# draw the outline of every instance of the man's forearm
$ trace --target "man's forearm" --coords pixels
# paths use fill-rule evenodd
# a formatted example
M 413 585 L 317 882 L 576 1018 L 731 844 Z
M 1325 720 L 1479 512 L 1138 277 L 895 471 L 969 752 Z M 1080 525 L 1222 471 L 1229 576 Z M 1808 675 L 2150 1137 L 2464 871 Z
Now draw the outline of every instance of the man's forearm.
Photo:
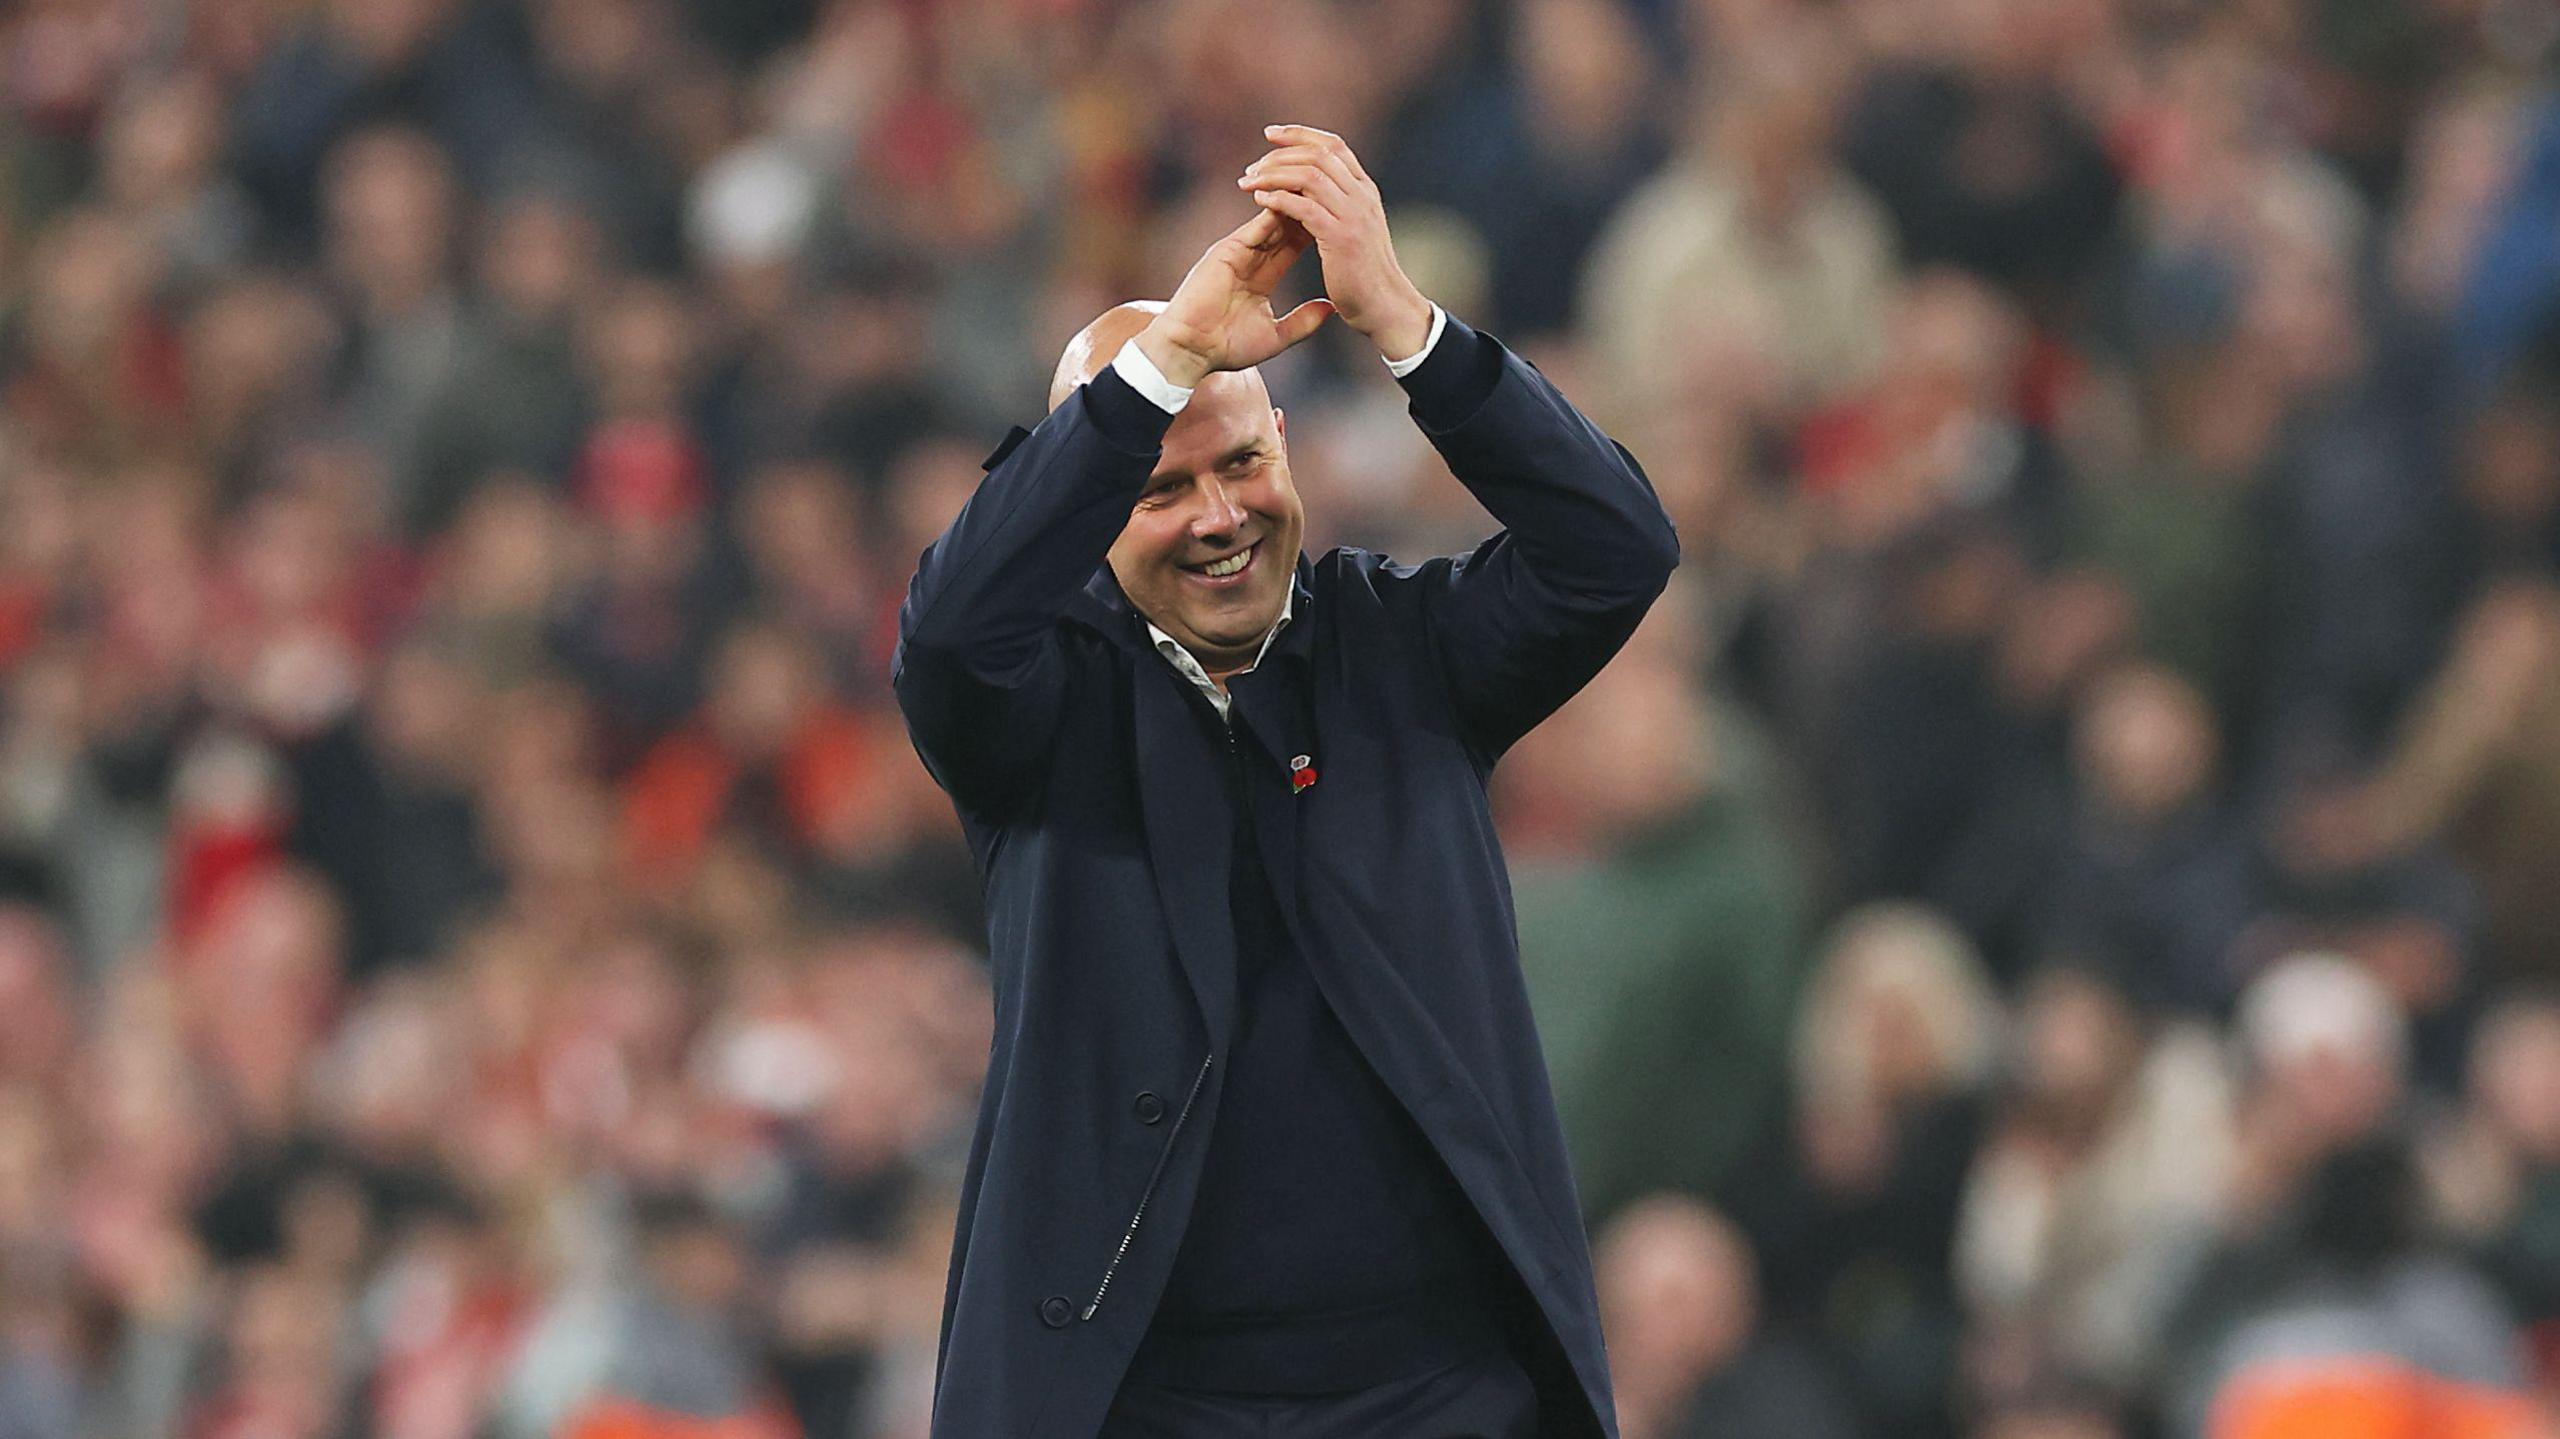
M 1537 371 L 1493 340 L 1452 317 L 1432 354 L 1403 380 L 1413 417 L 1458 478 L 1511 534 L 1526 565 L 1550 583 L 1584 594 L 1624 593 L 1646 599 L 1659 590 L 1678 557 L 1677 538 L 1654 490 L 1630 457 Z
M 901 647 L 963 657 L 982 678 L 1002 674 L 1028 657 L 1070 600 L 1101 565 L 1154 464 L 1172 416 L 1138 394 L 1108 369 L 1072 394 L 993 468 L 960 516 L 924 555 L 900 616 Z

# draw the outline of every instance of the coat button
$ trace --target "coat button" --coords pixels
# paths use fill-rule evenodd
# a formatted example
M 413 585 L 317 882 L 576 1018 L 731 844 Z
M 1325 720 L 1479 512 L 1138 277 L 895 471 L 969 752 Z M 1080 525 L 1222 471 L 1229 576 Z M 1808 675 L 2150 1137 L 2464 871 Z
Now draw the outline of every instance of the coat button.
M 1165 1117 L 1166 1107 L 1163 1100 L 1155 1093 L 1142 1091 L 1136 1095 L 1133 1106 L 1136 1117 L 1143 1124 L 1153 1126 Z
M 1045 1325 L 1054 1329 L 1066 1327 L 1074 1315 L 1072 1302 L 1064 1296 L 1051 1296 L 1040 1303 L 1039 1310 L 1040 1318 Z

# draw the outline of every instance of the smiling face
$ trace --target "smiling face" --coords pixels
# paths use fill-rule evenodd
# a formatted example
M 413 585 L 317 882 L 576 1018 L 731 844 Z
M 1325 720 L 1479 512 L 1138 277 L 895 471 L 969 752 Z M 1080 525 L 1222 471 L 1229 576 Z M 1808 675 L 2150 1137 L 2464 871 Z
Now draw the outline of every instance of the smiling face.
M 1257 373 L 1214 374 L 1201 384 L 1166 436 L 1160 459 L 1107 559 L 1126 595 L 1145 616 L 1190 651 L 1214 675 L 1250 665 L 1281 613 L 1304 535 L 1304 512 L 1288 470 L 1284 416 L 1273 407 Z

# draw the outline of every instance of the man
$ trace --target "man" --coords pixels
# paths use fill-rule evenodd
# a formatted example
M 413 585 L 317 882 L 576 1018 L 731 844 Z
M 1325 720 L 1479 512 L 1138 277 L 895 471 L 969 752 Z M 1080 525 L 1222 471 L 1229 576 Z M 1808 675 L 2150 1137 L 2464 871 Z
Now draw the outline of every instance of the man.
M 1666 582 L 1678 554 L 1671 526 L 1637 466 L 1528 366 L 1422 298 L 1395 260 L 1378 191 L 1338 136 L 1275 125 L 1271 150 L 1237 181 L 1261 212 L 1210 248 L 1166 303 L 1113 309 L 1069 344 L 1046 421 L 1000 448 L 976 497 L 924 556 L 903 612 L 895 682 L 917 749 L 958 806 L 985 882 L 997 1030 L 950 1268 L 935 1434 L 941 1439 L 1029 1436 L 1498 1436 L 1615 1434 L 1587 1248 L 1519 970 L 1506 878 L 1484 791 L 1495 759 L 1604 665 Z M 1307 561 L 1285 430 L 1255 368 L 1337 316 L 1374 343 L 1407 390 L 1417 423 L 1506 530 L 1468 556 L 1406 568 L 1354 549 Z M 1269 295 L 1310 245 L 1321 253 L 1328 294 L 1275 317 Z

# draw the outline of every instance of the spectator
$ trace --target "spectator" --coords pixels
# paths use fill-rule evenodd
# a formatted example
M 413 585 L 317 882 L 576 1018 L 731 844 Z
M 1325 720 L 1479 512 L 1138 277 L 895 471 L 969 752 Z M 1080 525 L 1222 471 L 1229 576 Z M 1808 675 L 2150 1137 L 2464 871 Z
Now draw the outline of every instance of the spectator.
M 1769 1293 L 1783 1298 L 1773 1317 L 1804 1332 L 1843 1364 L 1864 1423 L 1924 1434 L 1952 1433 L 1952 1365 L 1960 1331 L 1950 1265 L 1964 1182 L 1958 1161 L 1975 1147 L 2004 1017 L 1976 955 L 1943 919 L 1917 907 L 1879 906 L 1851 913 L 1824 943 L 1795 1036 L 1793 1109 L 1773 1150 L 1728 1187 L 1729 1205 L 1762 1256 Z
M 1985 1343 L 2033 1374 L 2064 1374 L 2123 1400 L 2151 1368 L 2165 1313 L 2178 1296 L 2182 1270 L 2218 1227 L 2230 1161 L 2232 1103 L 2221 1057 L 2209 1032 L 2193 1020 L 2154 1026 L 2115 989 L 2085 971 L 2052 970 L 2031 981 L 2022 1000 L 2011 1092 L 1976 1158 L 1958 1238 L 1956 1272 Z
M 1748 1242 L 1728 1221 L 1694 1200 L 1658 1193 L 1626 1207 L 1597 1240 L 1596 1275 L 1618 1392 L 1620 1428 L 1629 1439 L 1682 1439 L 1715 1435 L 1746 1439 L 1848 1439 L 1862 1432 L 1833 1375 L 1802 1347 L 1760 1335 L 1758 1283 Z
M 1726 404 L 1779 421 L 1847 391 L 1872 370 L 1895 262 L 1883 216 L 1827 154 L 1843 84 L 1830 38 L 1809 18 L 1783 43 L 1737 67 L 1713 90 L 1697 136 L 1663 175 L 1636 191 L 1595 244 L 1579 313 L 1612 412 L 1641 421 L 1687 403 Z
M 1509 816 L 1517 835 L 1547 834 L 1551 857 L 1520 863 L 1514 875 L 1523 957 L 1585 1206 L 1598 1217 L 1653 1189 L 1712 1192 L 1728 1182 L 1778 1109 L 1786 1064 L 1783 1042 L 1801 984 L 1810 883 L 1780 810 L 1780 778 L 1745 717 L 1700 695 L 1661 642 L 1677 622 L 1669 615 L 1651 622 L 1626 654 L 1513 756 Z

